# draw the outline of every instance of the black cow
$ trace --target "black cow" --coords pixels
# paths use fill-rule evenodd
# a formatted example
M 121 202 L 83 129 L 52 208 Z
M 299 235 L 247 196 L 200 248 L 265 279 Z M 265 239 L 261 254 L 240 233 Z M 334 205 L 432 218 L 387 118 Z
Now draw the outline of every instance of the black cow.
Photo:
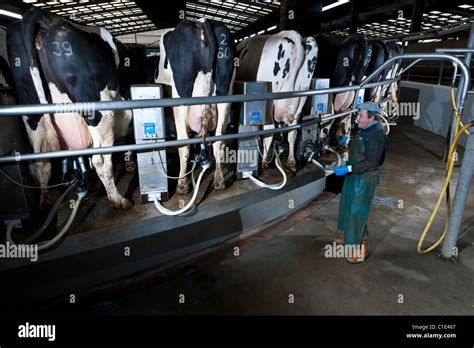
M 172 86 L 172 97 L 193 97 L 217 95 L 227 95 L 232 93 L 232 87 L 235 76 L 235 69 L 234 65 L 235 49 L 234 41 L 229 31 L 224 24 L 203 19 L 197 22 L 193 22 L 186 20 L 181 21 L 175 29 L 170 29 L 161 36 L 160 45 L 160 59 L 155 82 Z M 187 139 L 189 129 L 204 137 L 210 131 L 215 131 L 215 135 L 220 135 L 224 132 L 231 103 L 222 103 L 215 105 L 174 106 L 174 118 L 178 139 Z M 186 171 L 189 154 L 189 146 L 179 147 L 180 165 L 180 173 L 176 193 L 181 194 L 189 192 L 189 181 L 186 175 Z M 221 165 L 224 142 L 214 142 L 213 148 L 216 164 L 214 183 L 215 189 L 224 189 L 225 185 Z
M 80 27 L 60 17 L 33 7 L 24 14 L 22 20 L 13 24 L 8 28 L 7 37 L 8 57 L 19 95 L 20 103 L 26 104 L 108 101 L 120 99 L 119 88 L 119 78 L 117 70 L 120 60 L 112 35 L 105 28 Z M 122 136 L 126 134 L 131 118 L 131 112 L 94 111 L 87 107 L 83 110 L 67 110 L 67 112 L 23 117 L 29 138 L 35 152 L 44 152 L 68 149 L 109 146 L 113 145 L 115 136 Z M 106 189 L 108 198 L 114 207 L 126 208 L 131 206 L 130 202 L 120 195 L 114 183 L 111 155 L 93 155 L 92 162 L 98 175 Z M 32 173 L 42 188 L 47 187 L 51 172 L 51 163 L 43 160 L 33 162 Z M 41 204 L 47 199 L 47 189 L 42 189 Z

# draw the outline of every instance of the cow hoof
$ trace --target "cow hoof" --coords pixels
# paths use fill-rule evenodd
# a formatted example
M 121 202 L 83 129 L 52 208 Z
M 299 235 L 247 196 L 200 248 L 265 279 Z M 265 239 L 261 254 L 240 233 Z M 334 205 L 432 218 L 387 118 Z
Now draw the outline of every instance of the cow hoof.
M 296 171 L 296 164 L 293 160 L 293 162 L 287 163 L 287 169 L 292 173 L 296 173 L 297 169 Z
M 124 198 L 117 202 L 117 203 L 112 205 L 114 209 L 130 210 L 133 206 L 133 203 L 130 201 Z
M 224 181 L 219 181 L 221 182 L 215 182 L 214 187 L 214 189 L 219 190 L 224 190 L 226 187 Z
M 176 189 L 176 193 L 179 195 L 183 195 L 188 193 L 190 192 L 189 185 L 190 184 L 178 184 Z

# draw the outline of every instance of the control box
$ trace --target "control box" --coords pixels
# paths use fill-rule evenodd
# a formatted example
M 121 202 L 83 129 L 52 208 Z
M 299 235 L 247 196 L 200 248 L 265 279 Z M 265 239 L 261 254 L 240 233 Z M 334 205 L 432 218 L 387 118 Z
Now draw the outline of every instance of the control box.
M 165 148 L 156 151 L 140 152 L 137 153 L 137 159 L 140 193 L 142 203 L 150 202 L 156 197 L 160 200 L 167 200 L 168 196 L 167 165 Z M 147 144 L 161 142 L 165 140 L 165 127 L 164 112 L 162 107 L 156 108 L 134 109 L 133 113 L 134 135 L 136 144 Z M 146 85 L 131 85 L 130 90 L 132 100 L 161 99 L 163 95 L 162 86 L 158 84 L 150 84 Z

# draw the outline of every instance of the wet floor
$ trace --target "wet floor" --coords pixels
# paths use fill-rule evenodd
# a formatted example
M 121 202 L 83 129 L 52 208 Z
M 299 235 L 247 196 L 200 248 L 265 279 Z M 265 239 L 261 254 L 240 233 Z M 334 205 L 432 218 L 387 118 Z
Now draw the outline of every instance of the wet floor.
M 184 262 L 172 269 L 143 277 L 134 284 L 111 291 L 97 293 L 74 306 L 76 311 L 118 315 L 193 314 L 233 314 L 256 315 L 409 314 L 432 315 L 474 314 L 474 226 L 474 191 L 470 193 L 460 234 L 458 263 L 442 260 L 434 252 L 422 255 L 416 252 L 417 242 L 434 206 L 444 178 L 444 164 L 441 159 L 443 144 L 443 138 L 409 125 L 402 124 L 392 128 L 388 159 L 383 168 L 383 182 L 378 186 L 372 214 L 369 220 L 369 258 L 361 264 L 353 265 L 340 258 L 327 258 L 325 252 L 334 239 L 340 195 L 326 192 L 298 212 L 262 229 L 258 232 L 230 242 L 220 248 L 195 260 Z M 444 227 L 444 204 L 426 241 L 426 245 L 435 241 Z M 71 307 L 61 305 L 51 309 L 71 311 Z M 456 167 L 453 179 L 454 184 L 459 171 Z

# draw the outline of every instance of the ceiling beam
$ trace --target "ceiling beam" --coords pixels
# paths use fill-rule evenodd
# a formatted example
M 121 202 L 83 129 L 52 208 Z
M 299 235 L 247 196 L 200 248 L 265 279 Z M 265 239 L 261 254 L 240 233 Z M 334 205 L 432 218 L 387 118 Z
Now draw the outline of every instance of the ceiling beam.
M 423 19 L 423 15 L 425 7 L 425 0 L 415 0 L 413 6 L 412 14 L 411 18 L 410 33 L 415 33 L 421 31 Z

